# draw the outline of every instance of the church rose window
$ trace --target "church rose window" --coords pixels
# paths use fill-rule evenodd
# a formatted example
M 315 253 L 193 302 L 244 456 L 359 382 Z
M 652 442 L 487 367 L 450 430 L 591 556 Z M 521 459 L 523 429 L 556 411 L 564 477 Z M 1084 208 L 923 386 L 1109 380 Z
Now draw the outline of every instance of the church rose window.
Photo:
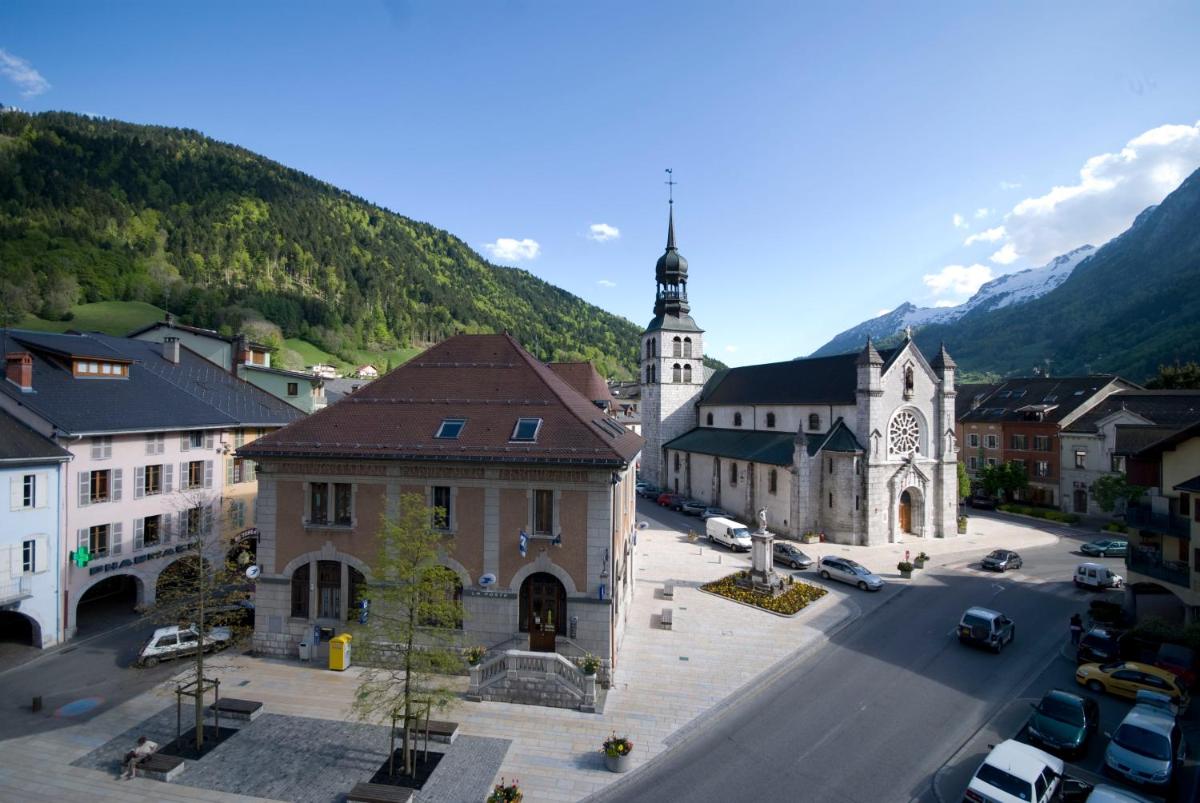
M 916 417 L 910 411 L 901 411 L 893 418 L 889 430 L 889 440 L 890 448 L 893 453 L 905 454 L 919 451 L 920 426 Z

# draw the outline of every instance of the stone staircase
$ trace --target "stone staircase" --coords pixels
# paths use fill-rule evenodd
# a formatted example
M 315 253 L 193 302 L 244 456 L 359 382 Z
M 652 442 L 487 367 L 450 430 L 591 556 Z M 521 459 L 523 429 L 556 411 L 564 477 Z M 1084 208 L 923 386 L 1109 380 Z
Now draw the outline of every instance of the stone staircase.
M 491 656 L 477 665 L 470 667 L 470 685 L 466 696 L 468 700 L 479 701 L 484 700 L 573 709 L 588 712 L 597 711 L 596 676 L 584 674 L 577 666 L 558 653 L 537 652 L 510 649 Z

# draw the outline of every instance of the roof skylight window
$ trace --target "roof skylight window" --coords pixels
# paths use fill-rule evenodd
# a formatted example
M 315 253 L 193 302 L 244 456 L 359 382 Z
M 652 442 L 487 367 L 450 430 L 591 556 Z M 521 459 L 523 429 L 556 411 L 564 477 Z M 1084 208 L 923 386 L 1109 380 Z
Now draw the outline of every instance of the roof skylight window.
M 467 419 L 461 418 L 447 418 L 442 420 L 440 427 L 435 436 L 440 439 L 457 439 L 465 425 Z
M 516 423 L 509 441 L 520 442 L 535 442 L 542 422 L 542 418 L 519 418 Z

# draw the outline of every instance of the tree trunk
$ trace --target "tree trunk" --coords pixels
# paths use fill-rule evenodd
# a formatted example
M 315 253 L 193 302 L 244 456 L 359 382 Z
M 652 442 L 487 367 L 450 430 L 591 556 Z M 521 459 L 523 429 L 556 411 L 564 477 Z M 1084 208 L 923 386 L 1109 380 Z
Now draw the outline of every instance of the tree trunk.
M 204 723 L 203 712 L 205 616 L 205 577 L 203 571 L 203 553 L 197 552 L 198 606 L 196 627 L 197 631 L 196 661 L 195 718 L 196 727 L 195 736 L 195 744 L 198 755 L 202 748 L 204 739 Z

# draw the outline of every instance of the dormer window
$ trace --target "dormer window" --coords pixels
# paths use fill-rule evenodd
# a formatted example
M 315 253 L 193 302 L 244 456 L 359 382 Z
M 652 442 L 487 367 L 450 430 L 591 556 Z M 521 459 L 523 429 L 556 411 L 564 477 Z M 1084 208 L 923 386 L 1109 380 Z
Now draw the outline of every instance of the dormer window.
M 443 439 L 457 439 L 465 425 L 466 421 L 464 418 L 448 418 L 443 419 L 437 432 L 434 438 Z
M 542 422 L 541 418 L 519 418 L 510 437 L 510 441 L 517 442 L 535 442 Z
M 76 376 L 93 377 L 128 377 L 128 364 L 94 360 L 77 360 L 73 360 L 73 371 Z

